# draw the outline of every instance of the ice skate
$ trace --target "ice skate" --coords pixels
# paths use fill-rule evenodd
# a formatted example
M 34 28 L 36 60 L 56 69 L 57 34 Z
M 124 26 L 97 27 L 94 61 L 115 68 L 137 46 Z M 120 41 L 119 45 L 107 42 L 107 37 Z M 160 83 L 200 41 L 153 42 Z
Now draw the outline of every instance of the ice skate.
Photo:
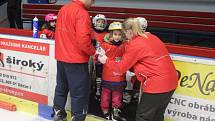
M 111 115 L 112 119 L 112 121 L 126 121 L 126 118 L 123 117 L 119 114 L 121 114 L 121 110 L 116 108 L 114 108 Z

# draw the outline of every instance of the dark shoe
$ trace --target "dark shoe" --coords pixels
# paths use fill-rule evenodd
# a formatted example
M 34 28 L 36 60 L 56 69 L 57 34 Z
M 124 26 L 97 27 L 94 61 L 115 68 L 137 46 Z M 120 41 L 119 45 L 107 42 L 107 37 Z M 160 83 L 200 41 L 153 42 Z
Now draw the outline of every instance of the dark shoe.
M 129 92 L 125 92 L 124 94 L 123 92 L 123 103 L 128 104 L 131 102 L 131 98 L 132 98 L 131 94 Z
M 110 114 L 108 113 L 104 113 L 103 116 L 106 120 L 110 120 Z
M 66 115 L 67 115 L 65 111 L 58 110 L 54 109 L 54 112 L 53 121 L 67 121 Z
M 112 119 L 112 121 L 126 121 L 126 118 L 122 117 L 121 114 L 121 110 L 116 108 L 114 108 L 111 115 Z
M 94 98 L 96 101 L 100 102 L 101 100 L 101 96 L 99 95 L 95 95 Z

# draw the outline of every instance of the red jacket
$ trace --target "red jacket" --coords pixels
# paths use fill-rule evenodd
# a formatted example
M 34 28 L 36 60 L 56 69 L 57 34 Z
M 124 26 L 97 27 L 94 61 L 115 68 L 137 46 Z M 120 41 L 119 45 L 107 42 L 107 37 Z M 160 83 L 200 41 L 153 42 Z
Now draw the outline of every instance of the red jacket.
M 54 31 L 49 30 L 47 29 L 43 29 L 40 34 L 45 34 L 48 39 L 54 39 L 55 38 L 55 34 Z
M 130 69 L 132 67 L 133 67 L 135 75 L 136 75 L 138 80 L 142 82 L 142 90 L 143 92 L 154 93 L 159 93 L 168 92 L 176 88 L 178 84 L 177 72 L 167 50 L 161 40 L 152 34 L 148 33 L 146 33 L 147 38 L 145 37 L 140 37 L 142 36 L 135 37 L 131 40 L 129 42 L 121 61 L 117 62 L 113 61 L 112 60 L 108 58 L 106 62 L 107 65 L 112 68 L 115 72 L 119 73 L 123 73 Z
M 114 45 L 108 42 L 104 42 L 101 46 L 106 52 L 107 57 L 111 60 L 116 61 L 120 61 L 123 54 L 125 50 L 126 44 L 127 46 L 126 42 L 123 43 L 119 46 Z M 125 73 L 121 73 L 121 74 L 114 73 L 114 72 L 111 66 L 107 64 L 104 64 L 103 67 L 102 75 L 102 79 L 106 81 L 118 82 L 125 81 L 125 75 L 126 77 Z
M 71 63 L 84 63 L 88 62 L 89 58 L 89 56 L 93 55 L 95 52 L 95 50 L 91 42 L 91 24 L 90 17 L 88 12 L 85 8 L 84 4 L 78 0 L 74 0 L 76 1 L 71 2 L 60 9 L 57 20 L 55 34 L 55 58 L 59 61 L 61 61 Z
M 98 33 L 95 31 L 93 31 L 93 39 L 94 39 L 102 44 L 104 41 L 104 36 L 108 33 L 106 32 Z

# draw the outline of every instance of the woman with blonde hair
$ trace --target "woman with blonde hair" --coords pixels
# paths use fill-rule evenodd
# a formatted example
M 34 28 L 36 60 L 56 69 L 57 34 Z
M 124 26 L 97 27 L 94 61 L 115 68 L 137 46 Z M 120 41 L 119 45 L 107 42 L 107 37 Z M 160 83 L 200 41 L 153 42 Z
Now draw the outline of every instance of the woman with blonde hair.
M 165 110 L 178 84 L 177 73 L 173 63 L 167 50 L 161 40 L 157 37 L 151 33 L 142 31 L 140 24 L 137 18 L 127 18 L 123 23 L 123 29 L 126 35 L 129 40 L 125 52 L 122 57 L 121 61 L 115 61 L 111 60 L 106 56 L 104 51 L 100 51 L 99 61 L 104 64 L 110 65 L 107 67 L 111 67 L 115 73 L 121 74 L 132 68 L 137 78 L 142 84 L 142 93 L 140 101 L 137 108 L 136 117 L 136 121 L 164 121 L 164 116 Z

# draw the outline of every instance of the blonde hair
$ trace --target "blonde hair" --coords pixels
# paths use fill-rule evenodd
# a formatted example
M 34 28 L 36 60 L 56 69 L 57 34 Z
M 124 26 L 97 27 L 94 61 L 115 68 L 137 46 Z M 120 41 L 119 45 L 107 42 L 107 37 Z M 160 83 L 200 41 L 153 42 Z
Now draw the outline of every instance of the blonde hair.
M 140 36 L 147 37 L 144 33 L 144 32 L 141 27 L 140 23 L 137 18 L 127 18 L 127 20 L 126 18 L 122 24 L 123 30 L 127 31 L 128 30 L 132 30 L 132 31 L 135 37 L 136 36 Z

